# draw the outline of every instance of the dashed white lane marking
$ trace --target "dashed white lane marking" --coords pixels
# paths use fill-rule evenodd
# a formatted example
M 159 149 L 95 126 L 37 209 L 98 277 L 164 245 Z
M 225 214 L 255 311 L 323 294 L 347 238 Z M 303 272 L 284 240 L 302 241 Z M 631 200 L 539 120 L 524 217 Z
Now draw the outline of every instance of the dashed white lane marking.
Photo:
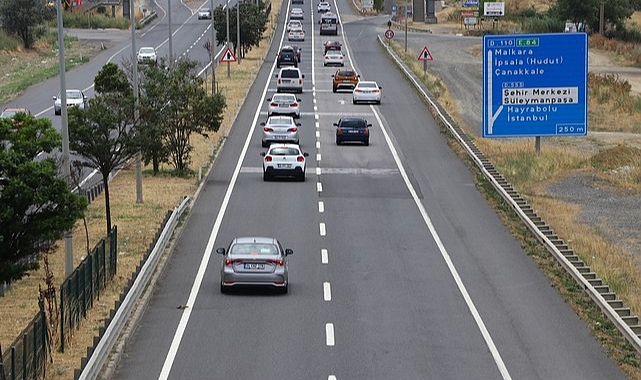
M 320 141 L 316 141 L 316 148 L 319 149 L 320 149 Z
M 321 174 L 321 169 L 322 168 L 318 167 L 316 169 L 316 173 L 319 177 Z
M 320 192 L 318 193 L 322 192 L 322 184 L 321 182 L 317 182 L 317 192 Z
M 325 223 L 321 223 L 320 222 L 319 227 L 320 236 L 326 236 L 326 228 Z
M 326 333 L 326 345 L 329 346 L 333 346 L 335 345 L 334 332 L 334 327 L 332 323 L 327 323 L 325 327 Z
M 321 249 L 321 260 L 322 264 L 328 264 L 328 253 L 327 249 Z
M 337 379 L 336 376 L 332 375 L 329 375 L 328 378 L 328 380 L 335 380 Z
M 324 300 L 327 301 L 331 301 L 331 286 L 329 282 L 324 282 L 323 285 Z
M 321 160 L 321 154 L 319 153 L 317 153 L 316 158 L 316 160 L 320 162 Z
M 315 132 L 317 138 L 321 137 L 320 136 L 320 131 L 317 130 L 316 133 Z
M 323 201 L 319 201 L 318 203 L 318 207 L 319 213 L 323 213 L 324 211 L 324 203 Z

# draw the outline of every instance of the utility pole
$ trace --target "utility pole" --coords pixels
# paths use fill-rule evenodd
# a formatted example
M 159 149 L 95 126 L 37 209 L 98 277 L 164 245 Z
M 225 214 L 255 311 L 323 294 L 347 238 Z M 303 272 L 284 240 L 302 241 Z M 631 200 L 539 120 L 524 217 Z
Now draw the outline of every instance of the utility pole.
M 407 53 L 408 43 L 408 20 L 407 22 L 408 16 L 408 0 L 405 0 L 405 25 L 405 34 L 404 45 L 405 53 Z
M 229 19 L 229 0 L 227 0 L 226 5 L 226 45 L 227 49 L 229 49 L 230 43 L 230 33 L 229 28 L 230 30 Z M 231 77 L 230 70 L 230 62 L 227 62 L 227 77 L 229 78 Z
M 236 10 L 237 16 L 237 39 L 236 43 L 237 47 L 236 52 L 236 56 L 238 64 L 240 65 L 241 61 L 241 55 L 240 48 L 241 50 L 240 35 L 240 4 L 241 6 L 240 0 L 238 0 L 237 3 L 237 12 Z
M 130 13 L 131 35 L 131 39 L 133 63 L 133 79 L 132 77 L 134 94 L 134 122 L 137 123 L 139 116 L 139 83 L 138 64 L 136 48 L 135 27 L 134 0 L 130 0 Z M 141 154 L 139 151 L 136 155 L 136 204 L 143 204 L 142 175 L 142 169 Z
M 71 170 L 70 165 L 70 149 L 68 125 L 67 99 L 66 92 L 66 70 L 65 65 L 64 42 L 63 14 L 62 0 L 57 0 L 58 41 L 59 47 L 59 65 L 60 87 L 61 114 L 62 130 L 62 174 L 69 187 Z M 73 257 L 73 238 L 72 229 L 65 233 L 64 243 L 65 249 L 65 278 L 69 276 L 74 270 Z
M 171 7 L 171 0 L 168 0 L 168 17 L 169 31 L 168 46 L 169 50 L 168 57 L 168 65 L 170 69 L 173 65 L 173 61 L 172 59 L 173 53 L 172 34 L 172 21 L 171 16 L 172 12 Z M 129 0 L 133 2 L 135 0 Z M 212 17 L 213 19 L 213 15 L 212 13 Z
M 216 56 L 216 48 L 214 22 L 214 18 L 213 14 L 214 10 L 214 1 L 210 0 L 211 24 L 211 34 L 210 53 L 212 72 L 212 95 L 216 94 L 216 80 L 215 71 L 217 64 L 215 54 Z

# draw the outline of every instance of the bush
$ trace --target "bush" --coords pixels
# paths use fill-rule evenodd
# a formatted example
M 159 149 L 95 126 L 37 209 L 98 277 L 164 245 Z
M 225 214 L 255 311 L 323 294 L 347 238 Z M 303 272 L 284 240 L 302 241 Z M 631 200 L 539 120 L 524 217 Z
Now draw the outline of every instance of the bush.
M 63 25 L 67 28 L 94 29 L 116 28 L 124 30 L 129 29 L 129 20 L 121 17 L 112 18 L 102 14 L 89 14 L 65 13 L 63 16 Z M 54 23 L 49 26 L 56 27 L 58 23 Z
M 0 31 L 0 50 L 13 51 L 17 50 L 22 44 L 21 40 L 13 36 L 7 34 L 3 31 Z

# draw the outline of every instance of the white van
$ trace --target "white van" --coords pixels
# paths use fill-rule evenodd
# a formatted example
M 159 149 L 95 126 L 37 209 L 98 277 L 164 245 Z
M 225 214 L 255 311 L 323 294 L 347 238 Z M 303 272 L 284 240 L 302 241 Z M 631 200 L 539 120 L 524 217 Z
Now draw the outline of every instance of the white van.
M 338 35 L 338 17 L 336 14 L 329 12 L 322 14 L 319 21 L 320 25 L 320 35 Z
M 290 92 L 303 93 L 303 80 L 304 76 L 301 72 L 299 68 L 295 67 L 285 67 L 281 68 L 278 74 L 276 74 L 277 80 L 277 92 Z

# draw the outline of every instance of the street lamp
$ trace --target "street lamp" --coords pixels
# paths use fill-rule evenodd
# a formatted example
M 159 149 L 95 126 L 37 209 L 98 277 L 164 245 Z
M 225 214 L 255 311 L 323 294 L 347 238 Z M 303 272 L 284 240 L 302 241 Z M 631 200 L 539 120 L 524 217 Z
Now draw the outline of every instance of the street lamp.
M 62 131 L 62 176 L 69 185 L 71 172 L 70 163 L 70 154 L 67 107 L 66 86 L 65 56 L 64 53 L 64 37 L 62 0 L 57 0 L 58 41 L 59 47 L 59 65 L 60 87 L 61 115 Z M 67 277 L 74 271 L 73 258 L 73 239 L 72 230 L 66 232 L 64 240 L 65 252 L 65 277 Z
M 215 56 L 216 44 L 215 40 L 214 17 L 214 1 L 210 0 L 210 4 L 211 26 L 211 37 L 210 52 L 212 71 L 212 95 L 216 94 L 216 82 L 215 71 L 217 64 Z
M 408 0 L 405 0 L 405 42 L 404 40 L 405 44 L 404 45 L 405 53 L 407 53 L 407 49 L 408 41 L 407 43 L 408 37 L 408 20 L 407 22 L 408 14 Z
M 132 78 L 134 90 L 134 119 L 137 123 L 139 115 L 139 88 L 138 63 L 136 55 L 135 20 L 135 13 L 134 0 L 130 0 L 130 17 L 132 46 L 133 78 Z M 135 166 L 136 170 L 136 204 L 143 204 L 142 174 L 142 168 L 141 155 L 140 152 L 136 154 L 136 162 Z
M 226 48 L 229 49 L 230 43 L 229 19 L 229 0 L 227 0 L 226 3 Z M 227 76 L 229 79 L 231 75 L 230 72 L 230 62 L 227 62 Z

